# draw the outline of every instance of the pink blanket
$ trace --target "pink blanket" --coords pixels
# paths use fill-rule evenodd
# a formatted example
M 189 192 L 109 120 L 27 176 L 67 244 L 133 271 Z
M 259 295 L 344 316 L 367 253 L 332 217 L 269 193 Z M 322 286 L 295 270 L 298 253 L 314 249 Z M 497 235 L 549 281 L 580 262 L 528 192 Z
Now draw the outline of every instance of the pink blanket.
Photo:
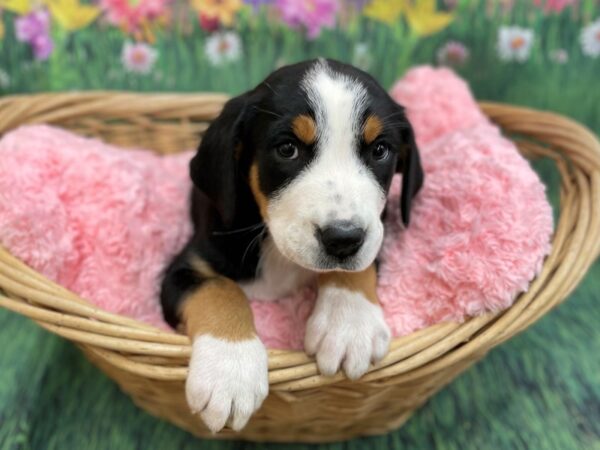
M 392 90 L 392 96 L 407 108 L 409 117 L 414 126 L 426 176 L 426 184 L 416 200 L 409 229 L 403 230 L 398 213 L 399 180 L 395 178 L 390 195 L 378 291 L 391 332 L 398 336 L 441 321 L 463 321 L 466 317 L 508 307 L 539 271 L 549 250 L 553 223 L 543 184 L 514 146 L 482 115 L 464 82 L 448 70 L 423 67 L 412 69 Z M 0 141 L 0 241 L 9 251 L 43 274 L 103 308 L 164 328 L 158 298 L 161 271 L 191 235 L 192 229 L 188 216 L 188 193 L 191 187 L 186 168 L 192 152 L 163 158 L 144 151 L 124 150 L 47 126 L 27 126 L 11 132 Z M 310 286 L 296 296 L 275 302 L 252 301 L 258 332 L 268 347 L 301 349 L 305 324 L 316 295 Z

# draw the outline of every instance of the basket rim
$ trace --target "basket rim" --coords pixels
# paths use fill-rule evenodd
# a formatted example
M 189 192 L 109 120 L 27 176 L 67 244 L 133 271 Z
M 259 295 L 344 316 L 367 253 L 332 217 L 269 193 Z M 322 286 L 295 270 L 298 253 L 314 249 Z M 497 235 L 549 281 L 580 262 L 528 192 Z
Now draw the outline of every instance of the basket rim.
M 516 137 L 519 150 L 528 157 L 546 156 L 554 160 L 561 177 L 560 213 L 552 238 L 552 249 L 544 262 L 542 270 L 530 285 L 528 291 L 520 294 L 508 309 L 469 318 L 462 323 L 444 322 L 393 339 L 389 354 L 357 383 L 382 382 L 403 382 L 427 376 L 466 359 L 477 359 L 493 347 L 521 331 L 563 300 L 581 279 L 600 251 L 600 144 L 592 132 L 581 124 L 558 114 L 525 107 L 480 101 L 481 109 L 492 121 Z M 127 372 L 152 379 L 180 381 L 185 379 L 191 349 L 188 337 L 159 329 L 132 319 L 102 310 L 33 270 L 0 246 L 0 301 L 0 306 L 29 317 L 48 330 L 75 342 L 97 357 Z M 213 119 L 229 96 L 224 94 L 206 93 L 136 93 L 116 91 L 87 91 L 81 92 L 13 95 L 0 98 L 0 134 L 24 123 L 57 122 L 101 109 L 106 112 L 102 116 L 113 117 L 126 110 L 174 121 L 184 115 L 205 120 Z M 298 350 L 269 349 L 269 380 L 271 390 L 295 391 L 348 381 L 342 373 L 329 377 L 320 376 L 313 358 Z

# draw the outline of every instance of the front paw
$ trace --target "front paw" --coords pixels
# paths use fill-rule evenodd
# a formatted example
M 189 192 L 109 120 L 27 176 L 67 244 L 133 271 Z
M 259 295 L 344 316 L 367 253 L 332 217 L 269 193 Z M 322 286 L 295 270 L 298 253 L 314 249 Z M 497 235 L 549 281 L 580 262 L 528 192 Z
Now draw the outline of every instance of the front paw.
M 236 432 L 244 427 L 252 414 L 260 407 L 268 392 L 268 359 L 265 347 L 258 338 L 240 341 L 228 341 L 203 334 L 194 339 L 190 364 L 186 385 L 186 394 L 188 403 L 193 413 L 199 413 L 203 421 L 212 432 L 218 432 L 228 423 Z
M 357 379 L 366 373 L 371 363 L 377 363 L 388 353 L 391 333 L 384 319 L 382 310 L 379 306 L 370 302 L 359 292 L 337 287 L 328 287 L 321 292 L 314 310 L 307 324 L 305 339 L 305 351 L 310 355 L 316 354 L 317 365 L 321 373 L 329 376 L 335 374 L 342 364 L 345 374 L 351 379 Z

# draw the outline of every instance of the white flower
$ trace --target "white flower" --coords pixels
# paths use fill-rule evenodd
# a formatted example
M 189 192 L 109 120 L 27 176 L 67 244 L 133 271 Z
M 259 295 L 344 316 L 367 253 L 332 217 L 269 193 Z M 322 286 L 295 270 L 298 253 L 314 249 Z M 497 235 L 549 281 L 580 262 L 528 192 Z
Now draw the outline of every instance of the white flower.
M 0 69 L 0 87 L 1 89 L 5 89 L 9 87 L 10 83 L 10 78 L 7 72 L 2 69 Z
M 600 18 L 585 27 L 582 31 L 580 37 L 582 48 L 582 52 L 587 55 L 593 58 L 597 58 L 600 54 Z
M 353 53 L 352 63 L 357 67 L 365 71 L 369 69 L 372 63 L 372 58 L 370 50 L 368 44 L 362 42 L 358 42 L 355 47 Z
M 121 55 L 121 60 L 124 67 L 129 72 L 141 74 L 148 74 L 152 69 L 158 57 L 158 51 L 149 45 L 142 43 L 137 43 L 125 42 Z
M 556 63 L 559 64 L 565 64 L 569 61 L 569 56 L 568 52 L 564 49 L 556 49 L 552 51 L 551 51 L 549 55 L 551 60 Z
M 499 28 L 498 39 L 498 50 L 500 59 L 507 61 L 517 61 L 522 62 L 526 61 L 529 57 L 533 41 L 534 34 L 532 30 L 523 28 L 517 26 L 509 27 L 504 26 Z
M 240 59 L 241 51 L 241 41 L 238 35 L 234 32 L 230 31 L 213 33 L 206 41 L 205 50 L 207 57 L 211 64 L 217 66 Z

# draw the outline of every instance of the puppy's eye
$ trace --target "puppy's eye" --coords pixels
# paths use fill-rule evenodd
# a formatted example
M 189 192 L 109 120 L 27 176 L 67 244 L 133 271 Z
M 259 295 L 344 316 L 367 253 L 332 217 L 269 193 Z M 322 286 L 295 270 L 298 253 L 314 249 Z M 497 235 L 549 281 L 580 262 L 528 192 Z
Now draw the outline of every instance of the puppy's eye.
M 279 157 L 283 159 L 289 160 L 293 160 L 297 159 L 299 155 L 299 151 L 297 146 L 292 143 L 286 143 L 276 148 L 276 152 Z
M 373 148 L 372 153 L 372 158 L 377 161 L 382 161 L 386 159 L 389 155 L 390 151 L 388 146 L 385 144 L 379 143 Z

